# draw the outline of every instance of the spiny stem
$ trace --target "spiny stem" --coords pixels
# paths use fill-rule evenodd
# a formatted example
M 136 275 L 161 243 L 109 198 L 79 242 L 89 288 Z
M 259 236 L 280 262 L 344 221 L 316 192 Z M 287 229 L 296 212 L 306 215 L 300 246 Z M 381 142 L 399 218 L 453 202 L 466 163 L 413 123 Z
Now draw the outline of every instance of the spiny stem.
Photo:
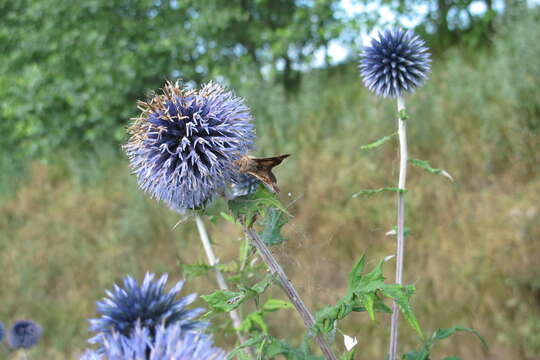
M 200 239 L 206 254 L 208 260 L 208 264 L 213 267 L 214 272 L 216 280 L 220 289 L 223 290 L 228 290 L 228 287 L 224 277 L 218 267 L 218 260 L 214 253 L 211 245 L 206 227 L 202 218 L 198 214 L 195 218 L 197 227 L 199 234 Z M 236 310 L 231 310 L 229 314 L 235 328 L 235 329 L 239 329 L 241 325 L 241 318 Z M 240 343 L 243 344 L 247 341 L 239 330 L 235 330 Z M 248 354 L 253 360 L 254 356 L 252 352 L 251 348 L 245 348 Z
M 406 132 L 405 99 L 400 96 L 397 100 L 398 114 L 398 129 L 400 153 L 400 157 L 398 188 L 404 190 L 406 186 L 406 175 L 408 158 Z M 396 274 L 396 283 L 402 286 L 403 264 L 405 243 L 404 224 L 405 192 L 399 192 L 397 200 L 397 241 Z M 389 354 L 389 360 L 397 360 L 397 355 L 398 333 L 399 309 L 394 299 L 392 308 L 391 327 Z
M 249 227 L 245 227 L 245 231 L 251 240 L 252 244 L 256 248 L 272 274 L 280 284 L 283 290 L 302 318 L 305 325 L 310 331 L 316 323 L 313 316 L 304 303 L 296 290 L 286 275 L 284 271 L 272 254 L 270 250 L 253 229 Z M 332 351 L 322 335 L 318 334 L 315 339 L 322 352 L 327 360 L 338 360 Z

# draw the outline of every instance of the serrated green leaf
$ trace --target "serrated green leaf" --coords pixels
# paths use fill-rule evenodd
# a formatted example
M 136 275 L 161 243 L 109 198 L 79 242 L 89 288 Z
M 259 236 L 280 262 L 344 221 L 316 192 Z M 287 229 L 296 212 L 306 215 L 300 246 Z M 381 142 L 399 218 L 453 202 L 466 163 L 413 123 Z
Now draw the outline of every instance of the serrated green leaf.
M 267 245 L 277 245 L 281 243 L 286 240 L 281 234 L 281 230 L 284 225 L 288 222 L 288 218 L 280 209 L 276 208 L 270 208 L 266 213 L 263 221 L 262 222 L 263 229 L 260 234 L 261 240 Z
M 394 299 L 397 305 L 410 325 L 416 330 L 418 334 L 422 337 L 424 336 L 419 324 L 410 305 L 409 300 L 410 296 L 416 291 L 414 285 L 407 285 L 403 286 L 395 284 L 385 284 L 381 289 L 384 295 Z
M 409 298 L 414 292 L 414 285 L 408 285 L 386 284 L 382 269 L 384 264 L 384 260 L 379 262 L 369 273 L 363 274 L 365 266 L 365 257 L 364 254 L 349 273 L 349 287 L 345 296 L 335 306 L 328 306 L 316 313 L 316 319 L 315 330 L 323 333 L 327 333 L 333 331 L 335 327 L 335 322 L 342 319 L 353 311 L 367 311 L 372 319 L 374 319 L 375 312 L 392 312 L 383 302 L 380 296 L 381 295 L 394 299 L 410 325 L 422 336 L 422 331 L 409 303 Z
M 383 137 L 371 143 L 364 145 L 363 145 L 359 148 L 362 150 L 366 150 L 376 148 L 382 145 L 390 140 L 395 136 L 398 135 L 398 132 L 395 132 L 391 134 Z
M 266 301 L 266 303 L 262 306 L 262 310 L 268 312 L 273 312 L 282 309 L 289 309 L 294 307 L 293 304 L 287 301 L 276 299 L 271 298 Z
M 433 346 L 439 341 L 447 338 L 451 336 L 457 332 L 462 331 L 473 333 L 481 341 L 484 346 L 488 346 L 487 345 L 484 338 L 475 330 L 470 328 L 459 326 L 455 326 L 451 328 L 446 328 L 438 329 L 427 339 L 420 351 L 411 351 L 405 354 L 403 358 L 406 360 L 429 360 L 430 354 Z M 445 360 L 459 360 L 459 357 L 446 357 Z
M 240 356 L 238 355 L 244 351 L 241 351 L 245 348 L 249 347 L 253 347 L 260 344 L 261 343 L 266 339 L 266 335 L 260 333 L 253 337 L 252 337 L 242 344 L 238 346 L 230 352 L 227 356 L 227 360 L 231 360 L 236 356 Z
M 237 308 L 240 304 L 246 300 L 246 296 L 245 292 L 237 292 L 226 290 L 220 290 L 208 295 L 202 295 L 201 298 L 210 306 L 211 310 L 221 312 L 229 312 Z
M 474 334 L 486 348 L 487 344 L 484 338 L 475 330 L 471 328 L 460 326 L 455 326 L 451 328 L 447 328 L 437 329 L 434 333 L 431 338 L 432 344 L 440 340 L 447 338 L 460 331 L 467 332 Z
M 360 196 L 364 196 L 369 197 L 382 192 L 406 193 L 407 191 L 406 189 L 402 189 L 393 187 L 384 187 L 384 188 L 359 190 L 359 192 L 353 194 L 351 197 L 356 198 Z
M 376 320 L 375 319 L 374 308 L 374 304 L 376 297 L 374 293 L 368 293 L 362 297 L 362 302 L 366 309 L 372 321 Z
M 432 166 L 426 161 L 418 159 L 414 159 L 412 158 L 408 160 L 410 161 L 409 162 L 416 166 L 421 168 L 429 172 L 434 174 L 438 174 L 446 177 L 452 181 L 453 181 L 453 177 L 446 171 L 442 169 L 430 167 Z
M 271 274 L 267 274 L 264 279 L 260 281 L 250 288 L 253 291 L 258 295 L 262 294 L 268 287 L 272 282 L 273 278 Z
M 365 264 L 365 255 L 363 254 L 350 272 L 348 277 L 348 281 L 349 289 L 353 289 L 356 285 L 357 283 L 360 279 L 364 270 Z

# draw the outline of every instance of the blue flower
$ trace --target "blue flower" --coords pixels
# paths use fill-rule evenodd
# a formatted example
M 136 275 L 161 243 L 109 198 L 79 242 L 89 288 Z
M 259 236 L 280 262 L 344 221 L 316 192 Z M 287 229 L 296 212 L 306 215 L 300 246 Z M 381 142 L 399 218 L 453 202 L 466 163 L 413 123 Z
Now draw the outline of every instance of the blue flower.
M 41 338 L 42 334 L 42 327 L 38 324 L 32 321 L 28 320 L 22 320 L 16 322 L 11 328 L 8 334 L 8 341 L 10 348 L 17 349 L 21 348 L 26 349 L 30 348 L 34 346 L 38 343 Z
M 208 323 L 192 320 L 204 312 L 203 308 L 185 309 L 190 304 L 196 299 L 197 294 L 191 294 L 176 301 L 177 294 L 181 291 L 184 282 L 178 282 L 167 294 L 165 287 L 168 278 L 166 274 L 154 282 L 154 274 L 147 273 L 141 285 L 129 275 L 123 280 L 124 288 L 114 285 L 113 291 L 106 291 L 108 297 L 97 303 L 97 309 L 102 317 L 95 319 L 90 319 L 90 330 L 97 332 L 97 335 L 90 339 L 90 343 L 103 343 L 104 337 L 114 331 L 128 337 L 138 323 L 151 330 L 161 324 L 167 325 L 177 324 L 184 330 L 204 329 Z
M 253 145 L 255 132 L 250 111 L 242 99 L 215 83 L 206 84 L 199 90 L 189 90 L 177 84 L 167 83 L 160 94 L 156 95 L 148 102 L 138 102 L 142 113 L 129 128 L 130 138 L 124 148 L 130 161 L 130 165 L 137 177 L 140 188 L 154 197 L 163 201 L 178 212 L 204 207 L 216 194 L 220 194 L 226 186 L 237 177 L 237 170 L 232 163 L 250 150 Z
M 155 335 L 152 336 L 151 331 L 138 323 L 129 337 L 124 336 L 115 332 L 111 334 L 106 335 L 103 340 L 103 348 L 99 351 L 88 350 L 80 359 L 83 360 L 191 360 L 195 359 L 200 360 L 220 360 L 224 359 L 225 355 L 224 351 L 218 348 L 213 346 L 213 341 L 210 335 L 189 331 L 183 331 L 182 326 L 175 324 L 169 326 L 161 325 L 155 329 Z
M 0 324 L 0 341 L 1 343 L 5 335 L 5 328 L 3 323 L 1 321 Z
M 361 57 L 360 69 L 364 84 L 367 88 L 378 96 L 395 98 L 400 96 L 405 92 L 413 92 L 415 88 L 423 84 L 430 70 L 430 55 L 424 41 L 410 31 L 406 32 L 400 28 L 393 31 L 387 30 L 383 33 L 379 33 L 379 40 L 372 39 L 370 46 L 364 47 Z

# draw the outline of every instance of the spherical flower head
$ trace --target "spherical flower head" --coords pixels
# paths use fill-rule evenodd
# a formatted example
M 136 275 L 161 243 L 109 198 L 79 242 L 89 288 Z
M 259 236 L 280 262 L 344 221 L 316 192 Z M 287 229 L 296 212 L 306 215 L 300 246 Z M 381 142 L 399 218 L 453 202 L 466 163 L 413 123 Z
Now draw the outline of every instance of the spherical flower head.
M 250 150 L 253 145 L 255 132 L 250 111 L 243 100 L 218 84 L 212 82 L 205 85 L 199 90 L 190 90 L 178 84 L 167 83 L 160 94 L 155 95 L 149 102 L 139 102 L 139 108 L 143 111 L 129 128 L 130 138 L 124 149 L 129 157 L 130 165 L 137 177 L 140 188 L 156 198 L 162 200 L 175 210 L 182 213 L 190 209 L 197 209 L 205 206 L 216 195 L 222 193 L 225 186 L 238 176 L 233 162 Z
M 159 280 L 154 281 L 155 274 L 147 273 L 140 286 L 131 276 L 127 276 L 123 281 L 124 288 L 114 285 L 113 291 L 106 291 L 107 297 L 97 303 L 97 309 L 102 317 L 95 319 L 90 319 L 90 330 L 99 333 L 90 340 L 91 343 L 102 343 L 105 336 L 113 331 L 125 336 L 129 336 L 135 327 L 137 323 L 152 330 L 160 324 L 177 324 L 184 330 L 204 329 L 208 323 L 194 320 L 203 312 L 203 308 L 185 309 L 190 304 L 196 299 L 197 294 L 191 294 L 178 300 L 175 299 L 183 287 L 184 281 L 179 282 L 167 293 L 165 288 L 168 277 L 165 273 Z
M 412 32 L 401 29 L 387 30 L 383 33 L 379 33 L 379 39 L 372 39 L 369 46 L 364 47 L 361 57 L 360 70 L 365 86 L 378 96 L 396 98 L 401 96 L 405 92 L 412 93 L 416 87 L 421 86 L 425 81 L 430 70 L 430 55 L 424 41 Z
M 127 337 L 117 333 L 108 334 L 104 339 L 103 344 L 103 349 L 100 351 L 89 350 L 79 359 L 84 360 L 138 360 L 142 359 L 149 360 L 221 360 L 225 358 L 225 351 L 213 346 L 213 341 L 211 336 L 206 334 L 190 331 L 183 331 L 179 324 L 174 324 L 169 326 L 161 325 L 156 328 L 154 337 L 149 329 L 138 324 L 137 325 L 131 335 Z
M 9 346 L 13 349 L 28 349 L 34 346 L 38 343 L 41 338 L 42 334 L 42 327 L 38 324 L 32 321 L 28 320 L 22 320 L 16 322 L 11 328 L 8 334 L 8 340 Z

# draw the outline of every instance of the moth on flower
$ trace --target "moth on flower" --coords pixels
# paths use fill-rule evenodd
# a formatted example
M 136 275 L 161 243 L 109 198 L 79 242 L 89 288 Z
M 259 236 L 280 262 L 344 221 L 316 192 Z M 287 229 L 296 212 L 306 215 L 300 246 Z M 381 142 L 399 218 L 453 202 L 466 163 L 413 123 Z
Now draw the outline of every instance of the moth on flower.
M 286 158 L 290 156 L 290 154 L 284 154 L 274 157 L 260 158 L 256 158 L 252 156 L 243 156 L 234 162 L 235 165 L 239 167 L 238 173 L 243 174 L 248 174 L 263 182 L 271 191 L 275 193 L 279 192 L 279 189 L 277 185 L 277 179 L 271 170 L 278 165 Z

